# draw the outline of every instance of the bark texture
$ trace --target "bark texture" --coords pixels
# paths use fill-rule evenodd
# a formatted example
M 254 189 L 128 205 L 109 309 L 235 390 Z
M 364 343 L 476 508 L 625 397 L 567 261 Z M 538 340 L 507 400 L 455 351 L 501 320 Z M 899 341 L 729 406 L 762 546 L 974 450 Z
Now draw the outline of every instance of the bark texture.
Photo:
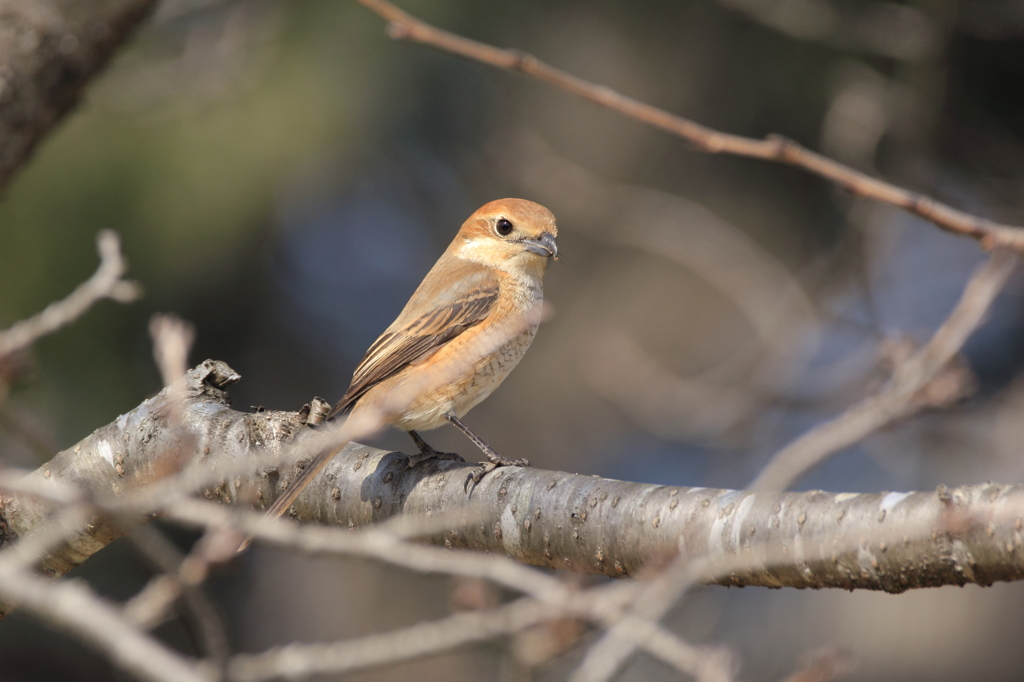
M 650 485 L 530 468 L 500 468 L 467 493 L 464 483 L 471 464 L 432 460 L 409 470 L 405 456 L 352 443 L 344 449 L 298 498 L 289 513 L 296 520 L 355 528 L 403 514 L 426 518 L 447 512 L 455 523 L 432 539 L 447 546 L 501 552 L 529 564 L 618 577 L 633 576 L 682 552 L 704 562 L 707 583 L 776 587 L 866 589 L 896 592 L 921 587 L 1024 579 L 1022 536 L 1024 486 L 988 484 L 925 492 L 860 494 L 820 492 L 766 493 Z M 167 492 L 158 485 L 187 470 L 229 472 L 211 485 L 199 486 L 209 498 L 266 509 L 302 468 L 304 461 L 278 468 L 280 459 L 316 431 L 305 426 L 310 411 L 243 413 L 232 410 L 226 388 L 240 377 L 223 362 L 207 361 L 191 371 L 175 388 L 167 389 L 98 430 L 30 475 L 26 483 L 41 488 L 72 482 L 95 501 L 139 499 L 131 515 L 99 516 L 68 542 L 62 542 L 41 561 L 43 571 L 60 576 L 159 510 Z M 0 496 L 0 546 L 40 532 L 52 522 L 54 503 L 20 492 Z
M 29 157 L 38 143 L 80 100 L 85 84 L 105 66 L 116 49 L 156 5 L 156 0 L 0 0 L 0 190 L 6 188 L 15 172 Z

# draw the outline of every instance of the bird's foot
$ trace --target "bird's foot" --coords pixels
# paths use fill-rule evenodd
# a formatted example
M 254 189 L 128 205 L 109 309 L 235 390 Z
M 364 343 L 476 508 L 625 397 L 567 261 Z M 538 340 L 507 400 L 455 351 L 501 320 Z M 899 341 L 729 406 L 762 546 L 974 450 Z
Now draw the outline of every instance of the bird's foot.
M 409 434 L 421 452 L 417 455 L 413 455 L 409 456 L 406 468 L 412 468 L 425 461 L 432 459 L 437 459 L 461 462 L 466 462 L 461 456 L 455 453 L 442 452 L 435 449 L 423 440 L 416 431 L 408 431 Z
M 485 462 L 481 462 L 480 466 L 469 473 L 465 482 L 464 487 L 468 491 L 471 480 L 474 487 L 489 473 L 500 467 L 510 466 L 529 467 L 533 465 L 526 459 L 519 459 L 515 460 L 501 456 L 488 448 L 489 451 L 485 451 L 489 461 Z
M 465 459 L 456 453 L 442 452 L 431 449 L 428 451 L 422 451 L 418 454 L 408 456 L 406 468 L 412 468 L 422 463 L 431 459 L 435 459 L 461 462 L 465 462 Z

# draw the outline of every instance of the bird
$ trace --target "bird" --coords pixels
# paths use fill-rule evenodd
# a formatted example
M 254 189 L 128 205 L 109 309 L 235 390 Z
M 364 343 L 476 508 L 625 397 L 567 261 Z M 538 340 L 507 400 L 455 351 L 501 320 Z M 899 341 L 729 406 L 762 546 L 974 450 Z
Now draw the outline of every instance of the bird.
M 327 420 L 346 414 L 350 420 L 363 416 L 408 432 L 420 452 L 409 458 L 408 468 L 433 458 L 464 460 L 460 456 L 435 450 L 418 434 L 450 422 L 475 443 L 488 459 L 468 475 L 464 486 L 479 483 L 487 473 L 501 466 L 529 466 L 529 461 L 503 458 L 462 421 L 462 416 L 492 393 L 518 363 L 530 345 L 540 323 L 543 300 L 543 278 L 550 260 L 558 260 L 557 229 L 554 215 L 545 206 L 523 199 L 505 198 L 486 203 L 465 221 L 452 242 L 422 281 L 396 319 L 369 348 L 355 370 L 348 390 L 329 413 Z M 267 511 L 267 517 L 279 517 L 346 443 L 320 451 Z

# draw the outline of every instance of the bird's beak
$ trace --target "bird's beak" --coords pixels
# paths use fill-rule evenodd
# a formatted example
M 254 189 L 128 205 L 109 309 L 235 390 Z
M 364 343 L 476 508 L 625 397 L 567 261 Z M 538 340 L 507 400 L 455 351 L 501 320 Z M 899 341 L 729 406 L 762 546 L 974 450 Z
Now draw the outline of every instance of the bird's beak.
M 522 241 L 525 246 L 525 250 L 534 254 L 546 257 L 552 257 L 558 261 L 558 250 L 556 241 L 553 235 L 547 232 L 543 232 L 539 239 L 526 239 Z

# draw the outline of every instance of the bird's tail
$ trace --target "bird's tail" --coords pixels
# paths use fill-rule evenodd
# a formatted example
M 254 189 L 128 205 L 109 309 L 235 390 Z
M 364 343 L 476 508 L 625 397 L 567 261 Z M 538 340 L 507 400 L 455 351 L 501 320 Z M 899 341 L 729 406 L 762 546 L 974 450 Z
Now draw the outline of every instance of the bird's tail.
M 284 514 L 303 490 L 312 480 L 348 443 L 344 442 L 333 446 L 317 454 L 309 464 L 302 472 L 288 487 L 267 511 L 266 518 L 277 518 Z
M 288 487 L 266 512 L 264 519 L 276 519 L 285 513 L 303 490 L 313 479 L 350 441 L 346 441 L 319 452 L 302 472 Z M 252 541 L 252 537 L 248 537 L 238 548 L 239 553 L 247 548 Z

